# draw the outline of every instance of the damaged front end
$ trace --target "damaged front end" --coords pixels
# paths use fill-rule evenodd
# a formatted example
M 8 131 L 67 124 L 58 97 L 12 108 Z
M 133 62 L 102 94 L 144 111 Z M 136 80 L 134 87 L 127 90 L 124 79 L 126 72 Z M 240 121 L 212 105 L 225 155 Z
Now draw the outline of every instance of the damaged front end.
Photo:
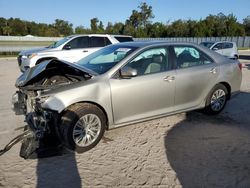
M 60 120 L 60 114 L 56 111 L 42 108 L 42 103 L 50 97 L 47 93 L 53 93 L 54 89 L 76 83 L 76 82 L 85 81 L 91 78 L 93 74 L 73 64 L 56 60 L 51 60 L 38 65 L 28 70 L 17 79 L 16 86 L 19 90 L 12 96 L 12 108 L 16 115 L 24 115 L 27 126 L 24 127 L 24 131 L 29 136 L 24 136 L 20 152 L 20 156 L 26 159 L 28 158 L 41 157 L 46 157 L 59 154 L 62 146 L 60 138 L 60 134 L 58 127 Z
M 40 109 L 36 109 L 32 112 L 30 112 L 25 115 L 26 117 L 27 126 L 24 129 L 24 131 L 29 130 L 27 131 L 32 132 L 32 137 L 30 136 L 23 140 L 20 152 L 20 156 L 26 159 L 29 158 L 40 158 L 60 154 L 61 148 L 60 134 L 59 133 L 57 127 L 59 119 L 59 116 L 57 112 L 55 112 L 47 110 Z

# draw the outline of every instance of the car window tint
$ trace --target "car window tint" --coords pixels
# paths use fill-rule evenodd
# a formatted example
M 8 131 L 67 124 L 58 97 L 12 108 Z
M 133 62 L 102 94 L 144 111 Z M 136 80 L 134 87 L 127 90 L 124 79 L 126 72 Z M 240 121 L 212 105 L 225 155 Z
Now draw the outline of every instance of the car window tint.
M 227 43 L 223 43 L 223 47 L 224 49 L 233 48 L 233 44 L 228 42 Z
M 94 47 L 103 47 L 108 45 L 111 44 L 110 40 L 106 37 L 91 37 L 90 39 L 90 43 L 91 45 L 89 46 Z
M 176 46 L 175 48 L 174 46 L 175 57 L 176 55 L 176 61 L 177 67 L 178 69 L 185 68 L 202 65 L 208 64 L 212 63 L 212 60 L 205 55 L 205 54 L 200 51 L 199 51 L 193 47 L 180 46 Z
M 105 42 L 105 46 L 108 45 L 112 44 L 108 38 L 106 37 L 104 37 Z
M 120 42 L 128 42 L 133 41 L 133 38 L 131 37 L 120 37 L 118 36 L 114 38 Z
M 213 42 L 201 42 L 200 44 L 208 48 L 209 48 L 215 43 Z
M 147 50 L 143 52 L 132 60 L 131 62 L 125 65 L 137 70 L 137 75 L 143 75 L 161 72 L 168 70 L 169 65 L 168 62 L 168 52 L 166 48 L 162 47 L 160 48 L 156 48 Z
M 88 37 L 78 37 L 72 40 L 64 46 L 70 46 L 72 50 L 73 49 L 82 48 L 87 48 L 88 46 Z
M 213 50 L 218 50 L 222 49 L 222 43 L 220 43 L 216 44 L 213 48 Z

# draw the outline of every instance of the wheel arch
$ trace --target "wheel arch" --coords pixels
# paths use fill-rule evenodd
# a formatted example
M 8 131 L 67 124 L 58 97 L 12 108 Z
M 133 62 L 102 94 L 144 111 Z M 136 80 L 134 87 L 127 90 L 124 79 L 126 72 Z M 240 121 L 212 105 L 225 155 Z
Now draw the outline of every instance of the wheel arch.
M 61 112 L 60 111 L 60 116 L 61 116 L 70 108 L 75 105 L 85 103 L 91 104 L 98 107 L 100 109 L 101 109 L 105 116 L 106 120 L 106 130 L 110 129 L 109 128 L 109 119 L 108 114 L 105 109 L 104 107 L 97 103 L 92 101 L 79 101 L 81 102 L 77 102 L 72 104 L 67 107 Z
M 227 82 L 223 82 L 225 81 L 219 83 L 216 85 L 220 84 L 224 85 L 226 88 L 228 92 L 227 97 L 228 101 L 231 97 L 231 87 L 229 83 Z
M 55 57 L 45 57 L 41 58 L 37 60 L 35 65 L 36 65 L 42 62 L 42 61 L 54 59 L 58 59 Z
M 229 83 L 225 81 L 220 81 L 222 82 L 219 82 L 213 86 L 207 94 L 205 98 L 204 99 L 204 106 L 206 107 L 207 106 L 207 102 L 206 102 L 208 97 L 209 97 L 210 94 L 216 86 L 221 84 L 221 85 L 225 86 L 228 92 L 227 96 L 227 100 L 229 100 L 231 97 L 231 87 Z

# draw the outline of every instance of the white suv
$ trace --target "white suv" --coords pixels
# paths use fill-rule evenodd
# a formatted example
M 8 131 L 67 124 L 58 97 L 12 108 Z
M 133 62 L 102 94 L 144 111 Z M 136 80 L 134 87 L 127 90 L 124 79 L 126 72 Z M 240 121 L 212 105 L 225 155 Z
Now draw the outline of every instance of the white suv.
M 59 59 L 74 63 L 88 55 L 107 45 L 123 42 L 133 41 L 133 38 L 130 36 L 118 35 L 96 34 L 91 34 L 89 35 L 74 35 L 66 37 L 62 39 L 47 47 L 38 49 L 28 50 L 23 51 L 19 53 L 18 58 L 18 64 L 21 71 L 23 72 L 29 68 L 35 66 L 43 61 L 56 58 Z
M 200 44 L 217 52 L 218 53 L 222 54 L 224 56 L 229 57 L 227 58 L 237 59 L 239 58 L 239 54 L 237 48 L 237 46 L 235 42 L 224 41 L 214 42 L 209 41 L 207 42 L 201 42 Z

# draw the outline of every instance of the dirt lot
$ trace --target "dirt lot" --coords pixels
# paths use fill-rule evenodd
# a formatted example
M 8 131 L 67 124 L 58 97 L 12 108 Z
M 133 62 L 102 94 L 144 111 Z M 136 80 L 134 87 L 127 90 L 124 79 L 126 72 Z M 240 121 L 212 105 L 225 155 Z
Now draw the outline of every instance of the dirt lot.
M 43 159 L 25 160 L 19 157 L 20 144 L 16 145 L 12 150 L 0 157 L 0 187 L 22 188 L 35 187 L 41 188 L 58 187 L 128 187 L 221 187 L 250 187 L 250 68 L 246 64 L 243 72 L 242 93 L 230 101 L 221 115 L 214 117 L 209 117 L 197 112 L 185 113 L 116 129 L 105 133 L 105 138 L 92 150 L 83 154 L 76 154 L 67 152 L 61 156 Z M 24 125 L 23 116 L 15 116 L 11 110 L 10 99 L 15 90 L 14 85 L 15 80 L 19 74 L 16 59 L 0 59 L 0 145 L 1 149 L 14 135 L 20 133 L 14 128 Z M 250 60 L 244 60 L 244 64 L 250 62 Z

